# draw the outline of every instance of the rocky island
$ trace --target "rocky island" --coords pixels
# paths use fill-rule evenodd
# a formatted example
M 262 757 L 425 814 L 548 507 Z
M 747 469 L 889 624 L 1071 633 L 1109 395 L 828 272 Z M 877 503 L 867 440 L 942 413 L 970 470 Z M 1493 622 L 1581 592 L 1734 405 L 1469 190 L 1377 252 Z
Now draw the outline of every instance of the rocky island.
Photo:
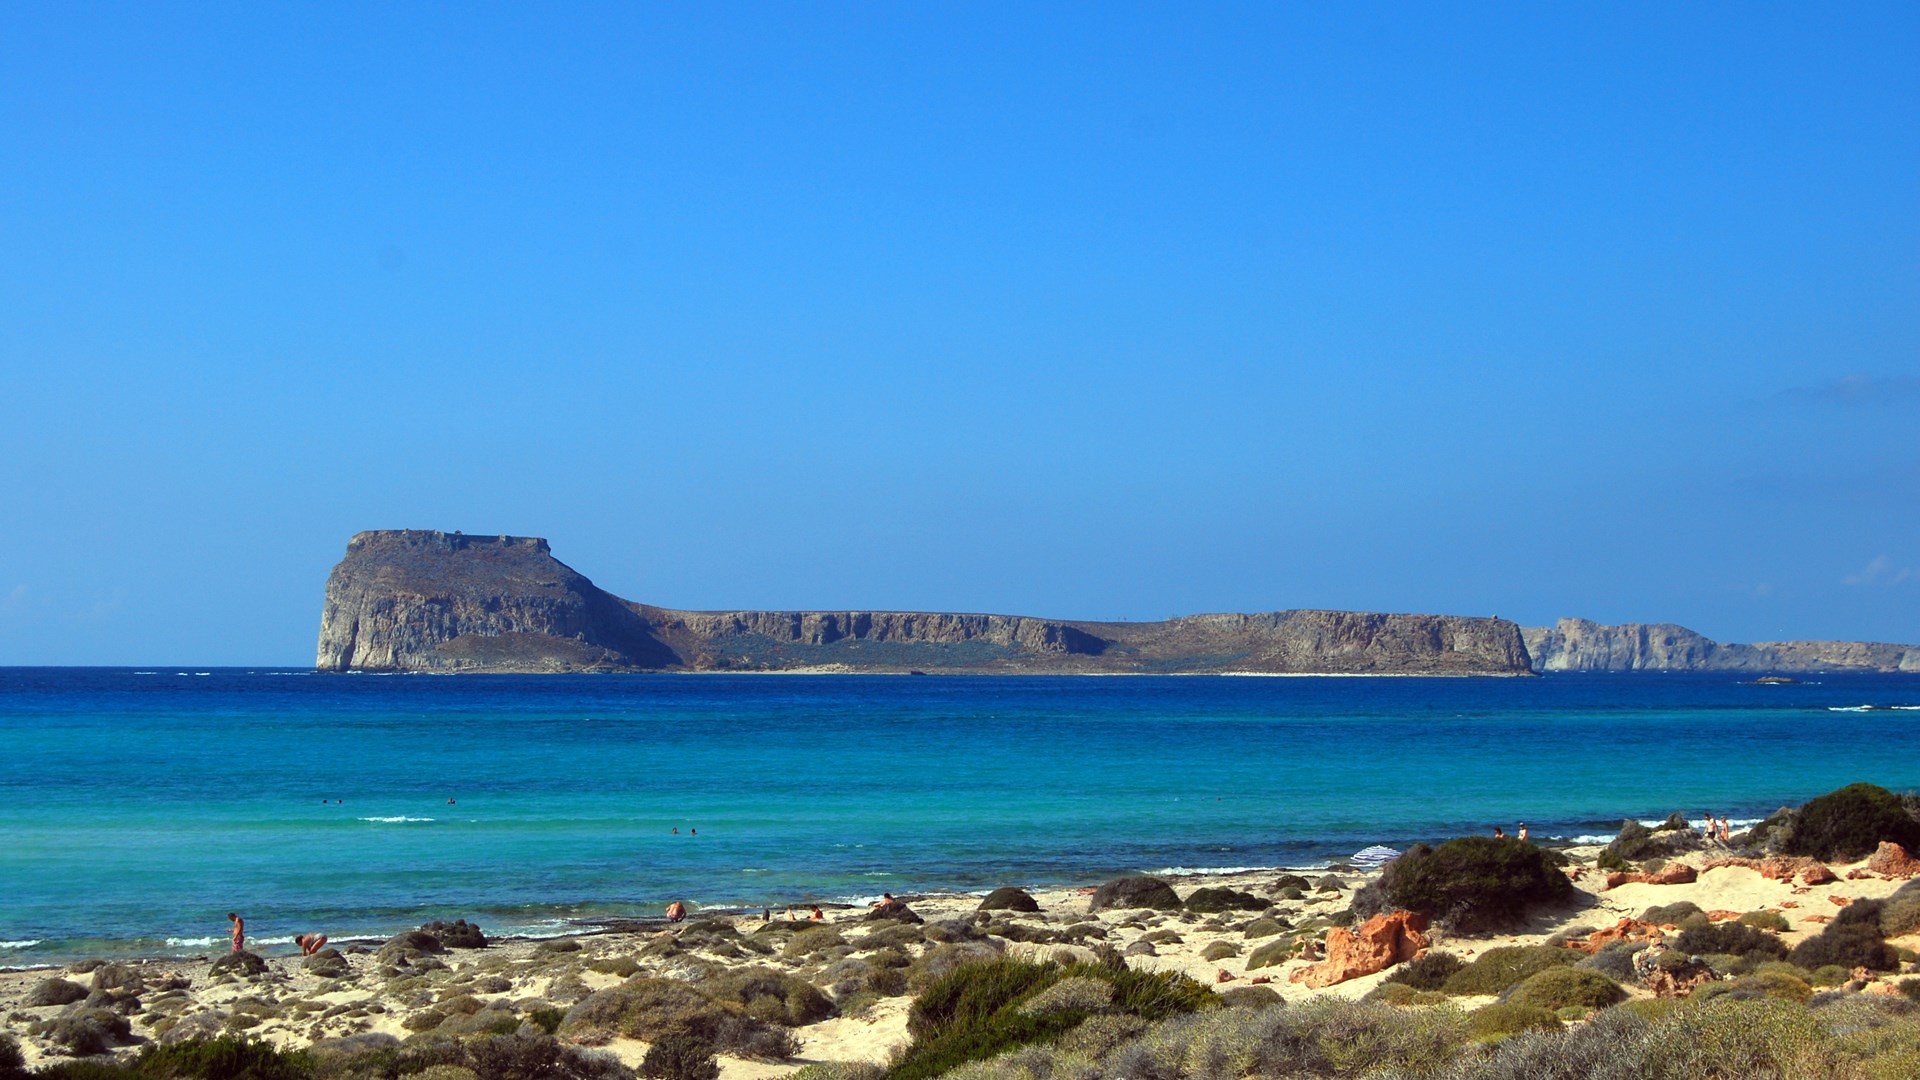
M 386 529 L 357 534 L 327 582 L 316 661 L 321 671 L 520 672 L 613 671 L 796 671 L 1056 674 L 1187 673 L 1525 675 L 1532 670 L 1519 626 L 1494 618 L 1301 610 L 1251 614 L 1203 614 L 1155 622 L 1084 622 L 989 614 L 851 611 L 691 611 L 662 608 L 617 598 L 553 557 L 546 539 Z

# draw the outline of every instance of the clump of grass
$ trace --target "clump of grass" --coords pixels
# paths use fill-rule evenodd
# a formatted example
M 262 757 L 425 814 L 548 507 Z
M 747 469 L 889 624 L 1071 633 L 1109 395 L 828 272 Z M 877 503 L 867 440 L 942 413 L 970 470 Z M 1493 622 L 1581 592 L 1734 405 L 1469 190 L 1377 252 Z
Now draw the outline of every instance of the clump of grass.
M 1412 960 L 1396 966 L 1383 981 L 1388 984 L 1402 984 L 1416 990 L 1435 991 L 1442 989 L 1449 978 L 1467 966 L 1458 956 L 1444 951 L 1431 950 Z
M 1696 955 L 1721 954 L 1743 957 L 1759 955 L 1778 959 L 1787 955 L 1787 945 L 1774 935 L 1738 922 L 1726 922 L 1717 924 L 1702 924 L 1691 926 L 1679 935 L 1676 945 L 1681 951 Z
M 1608 1007 L 1626 999 L 1627 994 L 1617 983 L 1596 971 L 1564 966 L 1540 971 L 1515 986 L 1506 998 L 1507 1003 L 1557 1011 L 1570 1007 L 1592 1010 Z
M 1479 1041 L 1497 1041 L 1518 1033 L 1531 1030 L 1559 1031 L 1564 1025 L 1554 1011 L 1542 1007 L 1510 1003 L 1496 1003 L 1468 1013 L 1467 1024 L 1468 1035 Z

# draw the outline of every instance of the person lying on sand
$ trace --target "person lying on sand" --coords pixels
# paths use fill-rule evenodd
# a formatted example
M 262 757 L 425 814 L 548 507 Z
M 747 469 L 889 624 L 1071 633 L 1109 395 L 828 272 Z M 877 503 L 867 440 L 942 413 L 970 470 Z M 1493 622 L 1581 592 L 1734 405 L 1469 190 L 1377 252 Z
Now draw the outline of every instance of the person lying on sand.
M 325 946 L 328 940 L 327 935 L 315 933 L 298 935 L 294 939 L 294 943 L 300 948 L 302 956 L 312 956 Z

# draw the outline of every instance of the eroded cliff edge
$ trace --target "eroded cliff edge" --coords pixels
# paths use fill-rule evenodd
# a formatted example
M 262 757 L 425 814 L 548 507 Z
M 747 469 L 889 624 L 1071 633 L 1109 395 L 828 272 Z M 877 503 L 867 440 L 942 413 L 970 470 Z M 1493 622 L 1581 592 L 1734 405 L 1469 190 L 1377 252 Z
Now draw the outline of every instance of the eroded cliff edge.
M 1866 672 L 1920 672 L 1920 646 L 1846 641 L 1794 641 L 1741 644 L 1720 643 L 1687 628 L 1668 623 L 1601 625 L 1585 619 L 1563 618 L 1551 627 L 1530 627 L 1522 631 L 1536 670 L 1608 672 L 1644 671 L 1720 671 L 1753 673 Z
M 1048 674 L 1261 672 L 1276 673 L 1520 675 L 1531 671 L 1519 627 L 1505 620 L 1449 616 L 1318 611 L 1199 615 L 1151 623 L 1080 622 L 999 615 L 898 612 L 701 612 L 660 608 L 616 598 L 553 557 L 544 539 L 390 529 L 356 534 L 327 583 L 316 662 L 320 670 L 550 672 L 592 670 L 761 671 L 804 669 Z

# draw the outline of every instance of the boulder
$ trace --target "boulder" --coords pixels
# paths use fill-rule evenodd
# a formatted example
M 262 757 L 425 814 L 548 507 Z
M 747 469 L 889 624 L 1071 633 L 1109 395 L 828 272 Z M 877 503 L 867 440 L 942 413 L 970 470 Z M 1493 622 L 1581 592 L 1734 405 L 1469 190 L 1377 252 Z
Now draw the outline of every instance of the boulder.
M 248 977 L 263 974 L 269 969 L 265 959 L 249 951 L 242 950 L 224 954 L 214 960 L 210 968 L 210 974 L 219 974 L 228 973 Z
M 344 955 L 334 948 L 326 948 L 306 958 L 303 963 L 304 970 L 324 978 L 341 978 L 350 973 L 350 967 Z
M 982 911 L 1001 910 L 1032 913 L 1040 911 L 1040 906 L 1034 898 L 1024 890 L 1017 887 L 1008 886 L 995 889 L 981 901 L 978 910 Z
M 1185 901 L 1186 910 L 1200 913 L 1216 913 L 1230 911 L 1263 911 L 1270 905 L 1267 901 L 1247 892 L 1221 887 L 1204 887 L 1194 891 Z
M 1617 941 L 1635 942 L 1640 941 L 1659 942 L 1664 936 L 1661 928 L 1633 918 L 1622 918 L 1612 927 L 1595 931 L 1584 938 L 1574 939 L 1566 942 L 1567 947 L 1589 954 L 1597 953 L 1607 945 Z
M 1326 960 L 1292 973 L 1291 980 L 1318 989 L 1382 971 L 1397 963 L 1412 959 L 1427 948 L 1428 942 L 1424 932 L 1428 924 L 1426 916 L 1409 910 L 1372 916 L 1354 932 L 1336 927 L 1328 932 Z
M 1133 876 L 1114 880 L 1100 886 L 1091 897 L 1090 909 L 1095 911 L 1112 908 L 1141 908 L 1166 911 L 1179 910 L 1182 906 L 1182 902 L 1172 886 L 1157 878 L 1146 876 Z
M 865 916 L 864 921 L 869 922 L 889 921 L 902 923 L 919 924 L 924 923 L 924 919 L 898 900 L 892 900 L 879 903 Z
M 88 996 L 88 989 L 76 982 L 56 977 L 50 977 L 37 982 L 28 990 L 21 1003 L 27 1007 L 62 1006 L 85 1000 Z
M 137 994 L 145 988 L 145 982 L 141 971 L 138 967 L 115 963 L 109 963 L 93 969 L 91 985 L 95 990 L 108 990 Z
M 1762 859 L 1739 857 L 1726 857 L 1710 859 L 1702 865 L 1702 872 L 1725 867 L 1740 867 L 1754 870 L 1769 880 L 1789 882 L 1798 877 L 1808 884 L 1824 884 L 1836 880 L 1831 870 L 1819 860 L 1804 856 L 1775 856 Z
M 1891 841 L 1882 841 L 1868 861 L 1867 870 L 1891 878 L 1910 878 L 1920 875 L 1920 859 L 1915 859 L 1901 844 Z
M 392 963 L 398 959 L 411 959 L 422 956 L 443 953 L 447 950 L 438 937 L 423 930 L 402 932 L 384 943 L 376 953 L 376 958 L 385 963 Z
M 1127 946 L 1124 951 L 1124 956 L 1158 956 L 1157 950 L 1153 943 L 1142 938 Z
M 423 925 L 421 930 L 436 937 L 442 945 L 450 949 L 484 949 L 488 943 L 484 934 L 478 926 L 463 919 L 458 919 L 451 923 L 437 920 Z

